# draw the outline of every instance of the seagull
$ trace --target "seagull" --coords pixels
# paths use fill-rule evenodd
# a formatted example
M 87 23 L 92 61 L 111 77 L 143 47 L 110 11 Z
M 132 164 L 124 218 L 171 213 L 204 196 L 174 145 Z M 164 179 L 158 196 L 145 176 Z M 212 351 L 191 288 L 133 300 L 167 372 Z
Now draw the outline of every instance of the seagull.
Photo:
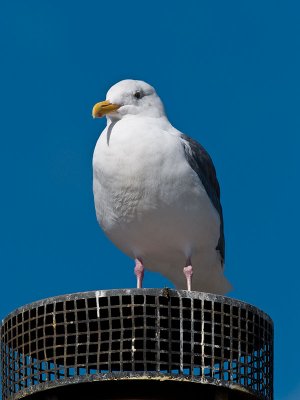
M 122 251 L 136 261 L 134 269 L 137 280 L 137 287 L 142 288 L 144 273 L 144 268 L 161 274 L 167 278 L 179 289 L 195 290 L 225 295 L 232 287 L 224 275 L 225 246 L 222 207 L 220 201 L 220 189 L 213 163 L 208 153 L 198 142 L 173 127 L 167 117 L 161 100 L 153 87 L 144 81 L 134 80 L 122 80 L 110 88 L 106 96 L 106 100 L 96 103 L 92 111 L 92 117 L 99 118 L 106 116 L 107 124 L 96 144 L 93 156 L 93 189 L 95 206 L 98 223 L 111 241 Z

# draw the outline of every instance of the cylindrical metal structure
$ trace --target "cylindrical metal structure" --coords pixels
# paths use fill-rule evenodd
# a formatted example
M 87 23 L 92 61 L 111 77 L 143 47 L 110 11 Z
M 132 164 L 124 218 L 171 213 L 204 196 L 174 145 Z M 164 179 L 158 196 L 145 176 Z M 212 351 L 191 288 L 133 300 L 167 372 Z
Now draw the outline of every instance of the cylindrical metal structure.
M 255 307 L 240 301 L 222 296 L 197 292 L 179 291 L 166 289 L 132 289 L 85 292 L 50 298 L 19 308 L 5 318 L 1 326 L 1 367 L 3 400 L 16 400 L 24 397 L 38 399 L 55 398 L 59 399 L 74 398 L 98 399 L 113 398 L 138 398 L 141 391 L 145 394 L 141 398 L 161 398 L 165 387 L 173 399 L 188 394 L 192 399 L 201 393 L 208 398 L 273 400 L 273 325 L 269 316 Z

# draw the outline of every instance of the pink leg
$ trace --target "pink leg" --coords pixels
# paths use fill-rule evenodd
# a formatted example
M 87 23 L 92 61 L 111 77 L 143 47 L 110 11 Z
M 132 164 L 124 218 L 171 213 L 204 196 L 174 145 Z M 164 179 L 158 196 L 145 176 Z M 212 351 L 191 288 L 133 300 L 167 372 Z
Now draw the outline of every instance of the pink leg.
M 191 289 L 192 283 L 193 267 L 192 268 L 191 262 L 192 261 L 188 260 L 187 264 L 183 269 L 183 271 L 185 275 L 187 283 L 187 290 L 189 291 L 193 290 Z
M 139 259 L 135 259 L 135 265 L 134 272 L 137 278 L 137 288 L 142 288 L 143 279 L 144 275 L 144 267 L 142 261 Z

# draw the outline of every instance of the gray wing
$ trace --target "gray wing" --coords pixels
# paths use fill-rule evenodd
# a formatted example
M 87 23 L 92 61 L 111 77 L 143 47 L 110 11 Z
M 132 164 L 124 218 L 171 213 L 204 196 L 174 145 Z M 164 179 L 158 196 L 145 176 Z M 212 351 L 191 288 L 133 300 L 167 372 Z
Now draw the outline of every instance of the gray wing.
M 220 189 L 216 174 L 215 168 L 211 158 L 204 148 L 198 142 L 183 134 L 181 134 L 181 139 L 187 160 L 192 168 L 198 175 L 211 201 L 219 214 L 221 223 L 220 228 L 220 235 L 217 247 L 216 249 L 219 250 L 222 260 L 222 264 L 225 262 L 225 246 L 224 229 L 223 214 L 220 199 Z

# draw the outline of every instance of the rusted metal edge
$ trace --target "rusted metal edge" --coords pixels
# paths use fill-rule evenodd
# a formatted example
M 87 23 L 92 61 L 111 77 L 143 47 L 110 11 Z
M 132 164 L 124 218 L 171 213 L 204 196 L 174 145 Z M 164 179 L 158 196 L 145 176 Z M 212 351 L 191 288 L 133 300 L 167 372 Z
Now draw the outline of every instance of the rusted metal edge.
M 140 372 L 130 373 L 125 373 L 119 373 L 97 374 L 71 377 L 58 380 L 41 383 L 20 391 L 16 394 L 8 398 L 10 400 L 17 400 L 25 398 L 36 393 L 70 385 L 84 383 L 89 383 L 105 381 L 122 380 L 132 381 L 137 380 L 152 380 L 164 382 L 166 381 L 170 382 L 171 381 L 191 383 L 208 385 L 238 391 L 248 395 L 258 400 L 265 398 L 259 395 L 255 392 L 241 385 L 231 382 L 216 379 L 201 377 L 202 378 L 197 378 L 189 376 L 181 376 L 170 374 L 166 375 L 155 372 L 151 373 Z

